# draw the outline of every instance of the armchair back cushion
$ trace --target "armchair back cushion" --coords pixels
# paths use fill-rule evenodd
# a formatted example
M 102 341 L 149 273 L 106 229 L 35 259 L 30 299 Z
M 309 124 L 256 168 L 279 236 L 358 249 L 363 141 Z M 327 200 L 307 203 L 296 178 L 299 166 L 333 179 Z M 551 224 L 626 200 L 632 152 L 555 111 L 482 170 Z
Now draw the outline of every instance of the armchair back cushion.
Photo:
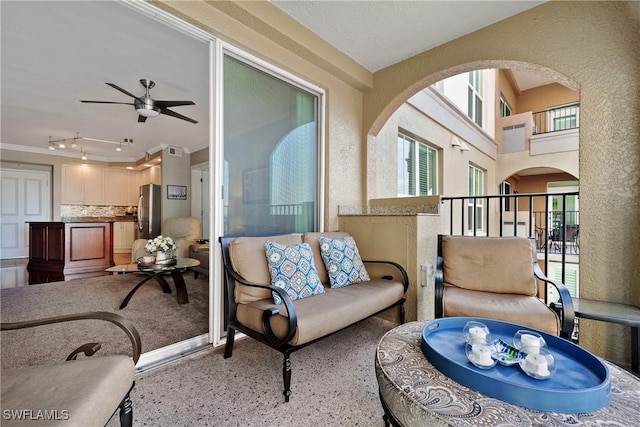
M 161 234 L 164 236 L 170 236 L 176 243 L 178 245 L 177 256 L 181 258 L 189 257 L 189 247 L 196 242 L 196 240 L 200 238 L 201 230 L 201 221 L 196 217 L 174 217 L 164 220 L 161 229 Z
M 232 266 L 247 281 L 259 284 L 271 284 L 271 279 L 265 249 L 265 243 L 268 241 L 284 245 L 293 245 L 303 243 L 300 235 L 289 234 L 289 235 L 266 237 L 239 237 L 232 240 L 230 244 L 229 253 Z M 236 283 L 235 290 L 235 299 L 238 304 L 247 304 L 255 301 L 272 298 L 271 290 L 251 287 Z
M 533 254 L 531 242 L 527 239 L 514 237 L 480 237 L 470 238 L 458 236 L 444 236 L 442 241 L 443 265 L 445 284 L 468 290 L 525 295 L 530 296 L 536 295 L 537 286 L 533 270 Z

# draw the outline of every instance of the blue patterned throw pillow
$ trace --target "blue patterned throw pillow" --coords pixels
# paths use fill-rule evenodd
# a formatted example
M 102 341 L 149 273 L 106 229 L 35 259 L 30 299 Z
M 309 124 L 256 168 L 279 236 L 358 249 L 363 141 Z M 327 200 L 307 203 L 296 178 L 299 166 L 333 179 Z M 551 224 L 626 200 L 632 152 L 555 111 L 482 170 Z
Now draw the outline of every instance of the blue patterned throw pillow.
M 279 287 L 285 290 L 291 299 L 295 300 L 315 295 L 324 293 L 324 288 L 320 280 L 316 269 L 314 263 L 312 250 L 308 244 L 304 243 L 293 245 L 285 245 L 267 241 L 265 243 L 266 253 L 271 281 L 272 285 Z M 277 293 L 272 292 L 274 304 L 283 304 L 281 297 Z
M 322 258 L 328 273 L 331 288 L 336 288 L 343 287 L 351 284 L 371 280 L 366 270 L 358 251 L 355 241 L 350 235 L 346 237 L 337 239 L 322 237 L 319 238 L 320 250 Z

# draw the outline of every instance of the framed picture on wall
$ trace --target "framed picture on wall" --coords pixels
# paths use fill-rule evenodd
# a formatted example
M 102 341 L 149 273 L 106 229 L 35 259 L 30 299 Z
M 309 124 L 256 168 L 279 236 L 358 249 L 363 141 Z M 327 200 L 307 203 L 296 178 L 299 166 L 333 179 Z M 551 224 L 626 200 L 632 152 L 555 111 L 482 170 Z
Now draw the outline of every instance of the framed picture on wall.
M 167 185 L 167 197 L 168 199 L 177 200 L 187 200 L 187 186 L 173 185 Z

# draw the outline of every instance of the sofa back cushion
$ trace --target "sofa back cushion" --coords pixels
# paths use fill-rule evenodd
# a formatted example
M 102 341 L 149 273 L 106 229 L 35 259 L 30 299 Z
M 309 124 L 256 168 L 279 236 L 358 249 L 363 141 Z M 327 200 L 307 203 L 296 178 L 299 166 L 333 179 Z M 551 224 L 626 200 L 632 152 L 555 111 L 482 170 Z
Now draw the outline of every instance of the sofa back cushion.
M 350 236 L 347 232 L 334 231 L 332 232 L 307 232 L 302 235 L 302 241 L 309 244 L 313 252 L 315 266 L 322 284 L 326 286 L 330 286 L 329 278 L 320 250 L 319 237 L 334 238 L 344 238 Z
M 302 243 L 301 236 L 296 234 L 287 234 L 287 235 L 264 237 L 239 237 L 232 240 L 229 248 L 229 252 L 231 263 L 235 271 L 248 281 L 253 282 L 258 284 L 269 285 L 271 282 L 265 249 L 265 242 L 270 241 L 276 243 L 287 245 L 293 245 Z M 270 289 L 263 289 L 236 284 L 235 289 L 235 299 L 237 303 L 248 303 L 259 300 L 272 298 Z
M 527 295 L 536 295 L 537 287 L 533 270 L 533 252 L 532 243 L 529 239 L 522 237 L 483 237 L 443 236 L 442 242 L 443 271 L 445 284 L 454 286 L 464 289 L 497 293 L 505 293 Z

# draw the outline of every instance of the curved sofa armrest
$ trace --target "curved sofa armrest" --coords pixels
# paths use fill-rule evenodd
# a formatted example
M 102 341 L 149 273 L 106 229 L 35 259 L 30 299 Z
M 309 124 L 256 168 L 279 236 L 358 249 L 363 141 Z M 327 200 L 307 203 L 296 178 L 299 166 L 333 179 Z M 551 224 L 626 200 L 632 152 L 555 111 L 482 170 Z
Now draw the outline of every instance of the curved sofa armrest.
M 373 263 L 388 264 L 393 266 L 399 271 L 401 275 L 405 294 L 407 291 L 409 286 L 409 282 L 408 275 L 406 271 L 401 265 L 397 263 L 392 261 L 378 260 L 363 260 L 363 263 Z
M 574 323 L 575 313 L 572 298 L 567 287 L 562 283 L 548 278 L 542 271 L 537 263 L 534 263 L 534 273 L 536 278 L 552 285 L 556 288 L 560 296 L 562 308 L 560 335 L 563 338 L 570 339 L 574 328 Z
M 276 346 L 282 346 L 289 342 L 294 336 L 297 330 L 297 313 L 294 305 L 291 299 L 284 289 L 271 285 L 261 284 L 248 281 L 241 276 L 233 269 L 229 268 L 225 264 L 225 269 L 231 278 L 242 285 L 267 289 L 277 293 L 283 301 L 287 313 L 288 323 L 288 331 L 284 338 L 280 339 L 273 332 L 270 322 L 271 318 L 280 314 L 280 310 L 274 307 L 264 311 L 262 317 L 262 325 L 265 336 L 270 343 Z
M 106 321 L 114 324 L 122 329 L 126 334 L 130 340 L 132 345 L 132 355 L 134 363 L 138 362 L 141 352 L 141 341 L 139 333 L 132 323 L 127 319 L 117 314 L 109 312 L 85 312 L 80 313 L 20 322 L 0 323 L 0 331 L 14 330 L 40 326 L 71 321 L 93 319 Z

